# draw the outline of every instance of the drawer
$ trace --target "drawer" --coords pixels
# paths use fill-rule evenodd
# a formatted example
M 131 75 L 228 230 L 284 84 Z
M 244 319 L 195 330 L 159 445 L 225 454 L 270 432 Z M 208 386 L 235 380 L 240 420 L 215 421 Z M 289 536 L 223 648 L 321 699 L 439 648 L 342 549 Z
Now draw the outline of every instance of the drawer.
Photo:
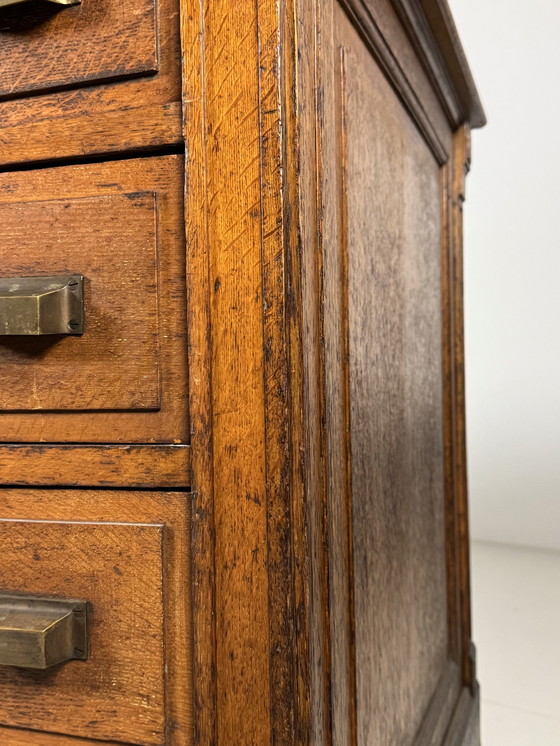
M 180 141 L 181 136 L 180 107 L 180 49 L 178 15 L 179 0 L 82 0 L 80 4 L 60 5 L 55 1 L 26 0 L 0 9 L 0 135 L 3 145 L 0 159 L 4 162 L 35 160 L 130 147 L 143 147 Z
M 188 550 L 190 495 L 174 493 L 162 493 L 1 490 L 0 495 L 0 592 L 85 600 L 91 605 L 88 616 L 89 656 L 87 660 L 70 660 L 42 670 L 0 665 L 0 743 L 10 743 L 5 726 L 107 741 L 158 746 L 190 743 L 189 713 L 190 627 Z M 28 733 L 26 742 L 32 746 L 35 737 Z
M 105 443 L 185 443 L 188 435 L 187 384 L 185 246 L 182 206 L 184 163 L 180 155 L 161 158 L 139 159 L 0 175 L 0 276 L 5 279 L 84 276 L 84 335 L 0 336 L 0 442 Z M 5 320 L 2 304 L 11 299 L 0 297 L 0 320 Z

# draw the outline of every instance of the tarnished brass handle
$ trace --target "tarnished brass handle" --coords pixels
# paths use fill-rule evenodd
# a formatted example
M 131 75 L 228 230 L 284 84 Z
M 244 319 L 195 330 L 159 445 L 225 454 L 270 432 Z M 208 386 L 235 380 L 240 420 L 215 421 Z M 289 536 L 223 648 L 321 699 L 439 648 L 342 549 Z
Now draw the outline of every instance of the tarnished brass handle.
M 0 336 L 81 335 L 84 329 L 83 282 L 83 275 L 64 275 L 66 276 L 47 277 L 0 278 Z
M 46 0 L 49 2 L 57 4 L 63 6 L 68 6 L 80 4 L 82 0 Z M 3 7 L 24 3 L 30 0 L 0 0 L 0 8 Z
M 74 659 L 83 660 L 88 659 L 88 603 L 82 600 L 0 594 L 0 665 L 34 669 L 46 669 L 57 664 Z

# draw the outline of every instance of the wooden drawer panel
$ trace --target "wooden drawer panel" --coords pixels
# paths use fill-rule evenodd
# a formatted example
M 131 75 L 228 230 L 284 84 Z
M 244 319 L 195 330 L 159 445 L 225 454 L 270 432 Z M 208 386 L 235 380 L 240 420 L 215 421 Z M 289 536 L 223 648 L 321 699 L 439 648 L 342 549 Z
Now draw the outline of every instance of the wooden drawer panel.
M 182 157 L 159 158 L 0 175 L 0 272 L 3 277 L 47 276 L 78 272 L 85 276 L 86 329 L 82 337 L 0 337 L 0 441 L 100 442 L 184 442 L 187 436 L 184 243 L 181 216 L 182 194 Z
M 71 661 L 41 672 L 0 665 L 0 725 L 117 742 L 158 746 L 189 743 L 188 673 L 190 666 L 188 588 L 188 547 L 190 498 L 188 494 L 1 490 L 0 495 L 0 590 L 89 600 L 93 606 L 90 621 L 90 658 L 86 661 Z M 34 735 L 29 734 L 26 743 L 34 744 Z
M 0 9 L 0 137 L 2 142 L 0 164 L 67 156 L 176 143 L 181 140 L 180 46 L 178 15 L 178 0 L 83 0 L 80 5 L 64 7 L 48 2 L 26 2 Z
M 95 81 L 102 81 L 156 72 L 158 67 L 156 7 L 154 0 L 85 0 L 80 4 L 64 8 L 51 3 L 26 3 L 8 7 L 0 10 L 1 22 L 2 59 L 0 81 L 0 99 L 34 91 L 65 87 L 74 87 Z

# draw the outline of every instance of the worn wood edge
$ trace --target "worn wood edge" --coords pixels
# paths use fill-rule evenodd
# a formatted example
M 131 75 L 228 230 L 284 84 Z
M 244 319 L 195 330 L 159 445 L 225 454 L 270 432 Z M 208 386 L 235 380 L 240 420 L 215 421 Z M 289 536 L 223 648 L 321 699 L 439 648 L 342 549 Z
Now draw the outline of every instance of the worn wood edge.
M 286 195 L 290 199 L 286 211 L 290 232 L 287 250 L 289 273 L 290 362 L 292 407 L 291 435 L 292 447 L 293 513 L 294 590 L 297 615 L 297 743 L 332 743 L 330 618 L 329 611 L 328 523 L 327 510 L 324 417 L 324 355 L 320 345 L 322 326 L 322 300 L 321 295 L 323 258 L 319 227 L 321 223 L 321 201 L 319 177 L 322 154 L 317 111 L 321 111 L 323 104 L 316 68 L 319 49 L 319 15 L 327 5 L 316 0 L 301 0 L 295 4 L 295 37 L 290 60 L 291 74 L 286 76 L 284 106 L 287 148 L 284 156 L 287 176 Z
M 216 579 L 216 533 L 214 516 L 212 366 L 210 302 L 208 171 L 208 121 L 205 92 L 207 78 L 204 0 L 180 0 L 182 67 L 183 126 L 186 154 L 185 193 L 185 220 L 187 263 L 187 312 L 189 371 L 189 402 L 192 451 L 192 578 L 191 589 L 192 611 L 192 633 L 190 642 L 192 649 L 193 742 L 197 744 L 217 744 L 217 732 Z
M 478 685 L 474 686 L 474 693 L 467 688 L 463 688 L 445 738 L 441 746 L 480 746 L 480 698 Z
M 185 489 L 191 485 L 191 448 L 187 445 L 79 445 L 7 444 L 0 446 L 0 484 L 14 486 L 107 487 L 148 488 L 172 488 Z

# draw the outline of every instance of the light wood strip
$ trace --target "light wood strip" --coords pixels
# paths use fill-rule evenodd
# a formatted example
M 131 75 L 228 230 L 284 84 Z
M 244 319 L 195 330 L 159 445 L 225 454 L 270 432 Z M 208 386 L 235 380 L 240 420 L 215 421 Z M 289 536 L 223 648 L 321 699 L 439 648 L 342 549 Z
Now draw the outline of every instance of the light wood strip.
M 0 445 L 0 484 L 30 486 L 54 486 L 59 485 L 77 487 L 95 486 L 106 487 L 135 487 L 185 488 L 191 484 L 191 448 L 185 445 L 95 446 L 31 445 Z

